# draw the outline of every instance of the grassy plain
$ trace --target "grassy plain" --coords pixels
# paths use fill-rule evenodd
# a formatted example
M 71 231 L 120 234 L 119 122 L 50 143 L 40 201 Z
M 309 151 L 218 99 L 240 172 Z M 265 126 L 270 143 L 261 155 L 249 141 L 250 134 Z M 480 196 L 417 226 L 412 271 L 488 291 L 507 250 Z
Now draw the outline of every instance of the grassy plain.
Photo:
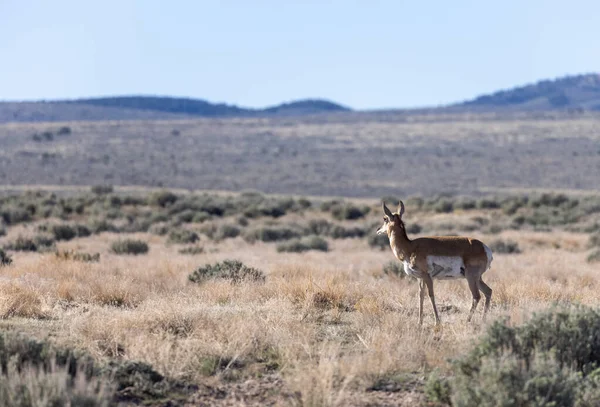
M 3 201 L 4 219 L 16 219 L 20 202 L 33 201 L 37 209 L 27 221 L 6 223 L 0 245 L 7 247 L 13 263 L 0 269 L 0 327 L 5 331 L 23 333 L 58 347 L 82 350 L 100 364 L 118 361 L 142 361 L 170 380 L 185 384 L 186 390 L 171 399 L 171 405 L 296 405 L 300 406 L 437 405 L 425 396 L 424 385 L 432 372 L 452 376 L 451 360 L 466 353 L 494 320 L 506 318 L 511 326 L 529 320 L 532 314 L 558 304 L 600 305 L 596 263 L 586 261 L 600 220 L 598 199 L 552 195 L 542 197 L 494 199 L 444 198 L 407 200 L 406 221 L 416 232 L 410 236 L 453 233 L 471 236 L 498 247 L 497 242 L 517 244 L 518 251 L 498 249 L 486 280 L 493 290 L 492 305 L 487 323 L 481 321 L 482 306 L 471 324 L 465 322 L 471 299 L 465 282 L 435 282 L 436 297 L 443 324 L 436 330 L 429 302 L 425 304 L 425 325 L 419 329 L 417 322 L 417 285 L 414 280 L 382 271 L 393 258 L 388 246 L 381 250 L 370 242 L 380 218 L 378 202 L 355 201 L 361 215 L 352 220 L 352 211 L 336 211 L 329 206 L 353 204 L 324 202 L 311 198 L 312 206 L 289 204 L 281 216 L 257 216 L 250 202 L 258 200 L 255 193 L 234 197 L 220 216 L 214 214 L 199 222 L 178 221 L 192 198 L 184 205 L 150 196 L 129 205 L 123 196 L 116 206 L 115 194 L 59 199 L 43 193 Z M 315 232 L 318 221 L 365 230 L 362 237 L 333 239 L 332 234 L 321 233 L 328 243 L 328 251 L 278 252 L 276 242 L 254 241 L 248 236 L 265 236 L 248 231 L 275 228 Z M 227 279 L 209 279 L 200 284 L 189 282 L 188 275 L 200 266 L 234 258 L 265 273 L 265 282 L 245 281 L 234 285 Z M 89 224 L 91 235 L 53 242 L 50 248 L 34 251 L 9 250 L 16 240 L 45 233 L 57 224 Z M 184 229 L 196 232 L 201 240 L 192 244 L 175 244 L 153 224 L 133 230 L 131 225 L 144 214 L 169 229 Z M 127 237 L 148 243 L 148 254 L 119 255 L 110 250 L 112 244 Z M 164 405 L 171 396 L 126 398 L 120 390 L 121 403 Z M 56 256 L 56 252 L 100 253 L 99 261 L 77 261 L 68 255 Z M 115 231 L 94 231 L 92 218 L 102 216 L 116 226 Z M 214 238 L 222 225 L 233 225 L 240 230 L 236 237 Z M 80 213 L 64 211 L 75 204 L 69 199 L 87 203 Z M 60 209 L 42 217 L 41 210 L 49 199 L 55 202 L 47 206 Z M 183 247 L 197 247 L 197 254 L 181 253 Z M 259 212 L 274 209 L 263 202 L 258 204 Z M 165 222 L 160 214 L 170 214 Z
M 382 113 L 345 113 L 304 117 L 80 122 L 58 123 L 9 123 L 0 125 L 0 185 L 91 185 L 103 183 L 191 189 L 236 191 L 252 189 L 273 193 L 363 197 L 373 198 L 387 194 L 412 195 L 418 193 L 430 196 L 440 192 L 478 193 L 482 191 L 514 188 L 597 189 L 600 158 L 598 116 L 592 113 L 468 114 L 410 114 L 398 112 Z

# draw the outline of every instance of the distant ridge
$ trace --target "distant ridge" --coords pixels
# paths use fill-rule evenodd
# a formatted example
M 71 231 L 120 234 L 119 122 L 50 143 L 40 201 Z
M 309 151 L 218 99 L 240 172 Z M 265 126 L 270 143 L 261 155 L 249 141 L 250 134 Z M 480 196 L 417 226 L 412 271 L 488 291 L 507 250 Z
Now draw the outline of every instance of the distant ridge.
M 35 122 L 172 119 L 207 117 L 270 117 L 311 115 L 353 111 L 347 107 L 324 99 L 311 99 L 299 100 L 259 109 L 247 108 L 221 103 L 212 103 L 202 99 L 154 96 L 115 96 L 70 100 L 43 101 L 27 102 L 0 102 L 0 122 Z M 600 111 L 600 73 L 590 73 L 547 80 L 479 96 L 473 99 L 445 106 L 414 109 L 388 109 L 386 113 L 453 112 L 457 113 L 470 112 L 518 112 L 563 110 L 568 111 Z
M 295 101 L 261 109 L 244 108 L 233 105 L 218 103 L 212 103 L 202 99 L 150 96 L 117 96 L 111 97 L 90 98 L 73 100 L 66 100 L 31 102 L 0 102 L 0 122 L 30 122 L 87 120 L 91 121 L 110 120 L 161 119 L 168 119 L 202 117 L 244 117 L 267 116 L 288 116 L 351 111 L 346 107 L 330 101 L 319 99 L 309 99 Z
M 544 80 L 531 84 L 480 96 L 468 101 L 452 105 L 453 108 L 472 108 L 484 110 L 545 110 L 568 109 L 600 110 L 600 74 L 596 73 L 585 74 L 561 77 L 553 80 Z

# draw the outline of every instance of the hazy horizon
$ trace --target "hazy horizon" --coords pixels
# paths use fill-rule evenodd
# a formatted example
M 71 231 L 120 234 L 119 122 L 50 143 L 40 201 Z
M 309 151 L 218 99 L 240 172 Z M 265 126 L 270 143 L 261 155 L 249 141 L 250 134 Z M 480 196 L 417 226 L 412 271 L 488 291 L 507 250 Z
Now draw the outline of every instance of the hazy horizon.
M 367 5 L 357 2 L 330 1 L 326 3 L 281 4 L 273 1 L 208 3 L 183 0 L 165 4 L 159 1 L 134 1 L 123 3 L 112 0 L 96 5 L 67 0 L 50 3 L 38 0 L 25 3 L 10 0 L 0 3 L 0 35 L 7 40 L 0 43 L 5 74 L 0 77 L 1 101 L 29 101 L 131 95 L 186 97 L 253 108 L 261 108 L 300 99 L 325 99 L 359 110 L 434 106 L 463 101 L 486 93 L 558 77 L 599 71 L 600 59 L 595 40 L 600 31 L 593 19 L 600 10 L 600 3 L 580 0 L 567 4 L 558 1 L 504 2 L 500 4 L 485 4 L 463 0 L 451 4 L 432 2 L 427 5 L 408 2 L 380 1 Z

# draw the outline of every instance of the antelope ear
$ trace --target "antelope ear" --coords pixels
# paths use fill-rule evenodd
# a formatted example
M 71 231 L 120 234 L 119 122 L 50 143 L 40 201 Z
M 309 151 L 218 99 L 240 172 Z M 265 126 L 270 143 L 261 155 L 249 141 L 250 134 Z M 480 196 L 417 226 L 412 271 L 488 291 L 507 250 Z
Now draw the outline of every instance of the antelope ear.
M 388 218 L 392 219 L 393 218 L 393 214 L 392 213 L 387 207 L 385 204 L 385 202 L 382 202 L 382 207 L 385 215 L 389 217 Z
M 400 201 L 399 204 L 398 216 L 401 218 L 405 210 L 404 202 Z

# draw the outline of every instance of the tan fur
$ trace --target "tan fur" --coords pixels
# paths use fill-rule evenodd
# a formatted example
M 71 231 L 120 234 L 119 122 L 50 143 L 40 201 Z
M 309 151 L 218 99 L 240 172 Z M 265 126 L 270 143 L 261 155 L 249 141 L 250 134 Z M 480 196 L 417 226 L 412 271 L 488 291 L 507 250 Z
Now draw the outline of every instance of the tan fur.
M 429 273 L 427 262 L 427 256 L 443 256 L 462 257 L 465 267 L 465 276 L 473 296 L 473 302 L 468 319 L 469 321 L 481 297 L 479 291 L 483 292 L 486 298 L 484 317 L 488 310 L 492 291 L 483 281 L 481 276 L 489 267 L 491 261 L 486 252 L 486 246 L 479 240 L 466 237 L 444 236 L 422 237 L 411 241 L 407 236 L 404 224 L 401 217 L 404 212 L 404 204 L 400 201 L 400 207 L 397 213 L 393 213 L 383 204 L 384 216 L 384 223 L 377 233 L 386 233 L 390 241 L 390 245 L 396 257 L 402 262 L 408 262 L 411 268 L 418 270 L 418 276 L 420 280 L 420 299 L 419 320 L 422 324 L 422 307 L 425 288 L 427 288 L 435 314 L 436 323 L 440 322 L 435 303 L 433 291 L 433 281 Z

